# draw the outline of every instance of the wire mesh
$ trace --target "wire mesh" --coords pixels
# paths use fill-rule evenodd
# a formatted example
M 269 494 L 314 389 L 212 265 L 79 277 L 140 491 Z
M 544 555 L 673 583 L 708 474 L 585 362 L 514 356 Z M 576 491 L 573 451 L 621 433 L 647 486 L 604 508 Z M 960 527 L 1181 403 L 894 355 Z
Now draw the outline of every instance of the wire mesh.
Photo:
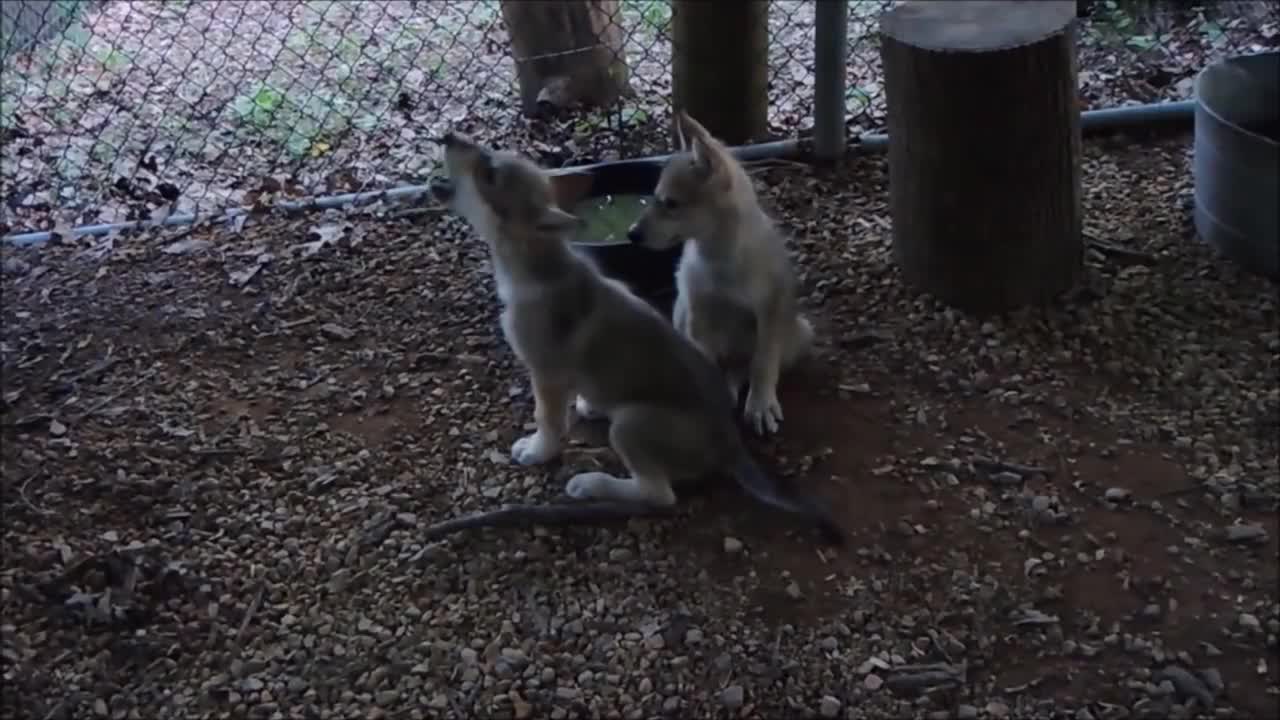
M 1082 20 L 1079 35 L 1079 69 L 1082 106 L 1090 110 L 1121 105 L 1191 99 L 1195 75 L 1209 63 L 1228 57 L 1280 48 L 1280 9 L 1273 3 L 1221 0 L 1197 5 L 1138 0 L 1094 0 L 1084 4 L 1089 12 Z
M 0 230 L 6 233 L 73 225 L 152 219 L 171 212 L 207 214 L 272 198 L 350 193 L 423 182 L 440 160 L 433 138 L 453 126 L 500 145 L 519 149 L 550 165 L 580 163 L 665 150 L 671 88 L 671 4 L 665 0 L 590 0 L 593 37 L 560 54 L 608 49 L 624 59 L 628 91 L 601 106 L 530 115 L 521 111 L 519 70 L 557 53 L 521 55 L 513 50 L 501 1 L 485 0 L 9 0 L 0 4 L 0 179 L 3 183 Z M 1194 73 L 1214 58 L 1277 46 L 1280 13 L 1269 3 L 1220 2 L 1197 8 L 1130 0 L 1096 0 L 1080 28 L 1081 99 L 1088 108 L 1189 97 Z M 770 129 L 781 137 L 806 132 L 813 124 L 814 0 L 774 0 L 769 7 Z M 849 14 L 846 109 L 853 132 L 883 129 L 884 106 L 876 31 L 878 18 L 895 0 L 851 0 Z
M 1280 9 L 1273 3 L 1220 0 L 1193 4 L 1163 3 L 1156 0 L 1078 0 L 1078 63 L 1082 110 L 1191 99 L 1195 75 L 1207 64 L 1222 58 L 1280 48 Z M 879 15 L 904 0 L 851 0 L 847 44 L 846 113 L 854 132 L 883 132 L 885 112 L 878 32 Z

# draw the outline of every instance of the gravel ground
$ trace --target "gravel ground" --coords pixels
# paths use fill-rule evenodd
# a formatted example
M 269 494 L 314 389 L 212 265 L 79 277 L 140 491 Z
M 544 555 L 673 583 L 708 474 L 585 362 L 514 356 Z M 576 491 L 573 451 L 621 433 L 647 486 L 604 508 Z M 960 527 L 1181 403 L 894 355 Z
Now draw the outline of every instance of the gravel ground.
M 409 222 L 333 214 L 4 253 L 3 360 L 3 709 L 10 718 L 599 718 L 808 716 L 826 718 L 1265 718 L 1277 716 L 1280 616 L 1276 585 L 1280 344 L 1275 286 L 1241 273 L 1194 240 L 1189 224 L 1188 137 L 1137 145 L 1087 144 L 1088 282 L 1059 306 L 977 323 L 904 289 L 890 260 L 883 159 L 860 159 L 834 175 L 786 165 L 759 174 L 762 191 L 794 234 L 806 305 L 823 331 L 818 357 L 782 381 L 787 420 L 779 438 L 754 444 L 770 468 L 803 481 L 837 505 L 854 540 L 841 552 L 817 548 L 809 534 L 727 491 L 687 503 L 684 521 L 637 521 L 617 527 L 475 533 L 423 546 L 415 530 L 459 512 L 560 494 L 565 474 L 612 458 L 574 448 L 560 467 L 528 470 L 511 465 L 504 451 L 532 418 L 527 382 L 501 339 L 483 250 L 455 219 L 433 216 Z

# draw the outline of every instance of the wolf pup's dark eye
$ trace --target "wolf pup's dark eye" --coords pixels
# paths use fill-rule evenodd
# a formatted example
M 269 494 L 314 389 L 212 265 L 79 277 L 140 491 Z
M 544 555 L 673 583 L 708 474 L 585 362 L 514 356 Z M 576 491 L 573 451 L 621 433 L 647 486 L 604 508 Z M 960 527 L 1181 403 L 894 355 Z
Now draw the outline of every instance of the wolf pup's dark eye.
M 660 208 L 667 211 L 674 211 L 677 207 L 677 202 L 669 197 L 654 198 L 655 199 Z

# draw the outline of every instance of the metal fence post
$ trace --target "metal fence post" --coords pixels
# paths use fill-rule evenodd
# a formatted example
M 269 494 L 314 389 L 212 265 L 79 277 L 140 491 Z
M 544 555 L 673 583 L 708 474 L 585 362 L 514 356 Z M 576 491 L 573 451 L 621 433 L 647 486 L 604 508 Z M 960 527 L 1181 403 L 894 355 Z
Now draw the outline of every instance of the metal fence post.
M 814 144 L 815 160 L 832 161 L 842 156 L 846 147 L 845 126 L 846 56 L 848 9 L 848 0 L 821 0 L 817 3 L 815 21 Z

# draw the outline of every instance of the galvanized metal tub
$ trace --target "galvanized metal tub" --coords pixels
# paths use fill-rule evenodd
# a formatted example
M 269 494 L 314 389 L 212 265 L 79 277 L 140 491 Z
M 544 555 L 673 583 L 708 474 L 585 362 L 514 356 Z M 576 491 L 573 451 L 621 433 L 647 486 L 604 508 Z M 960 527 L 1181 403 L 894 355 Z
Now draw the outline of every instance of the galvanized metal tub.
M 1195 82 L 1194 183 L 1194 223 L 1200 237 L 1246 270 L 1280 280 L 1280 180 L 1280 51 L 1231 58 L 1206 67 Z

